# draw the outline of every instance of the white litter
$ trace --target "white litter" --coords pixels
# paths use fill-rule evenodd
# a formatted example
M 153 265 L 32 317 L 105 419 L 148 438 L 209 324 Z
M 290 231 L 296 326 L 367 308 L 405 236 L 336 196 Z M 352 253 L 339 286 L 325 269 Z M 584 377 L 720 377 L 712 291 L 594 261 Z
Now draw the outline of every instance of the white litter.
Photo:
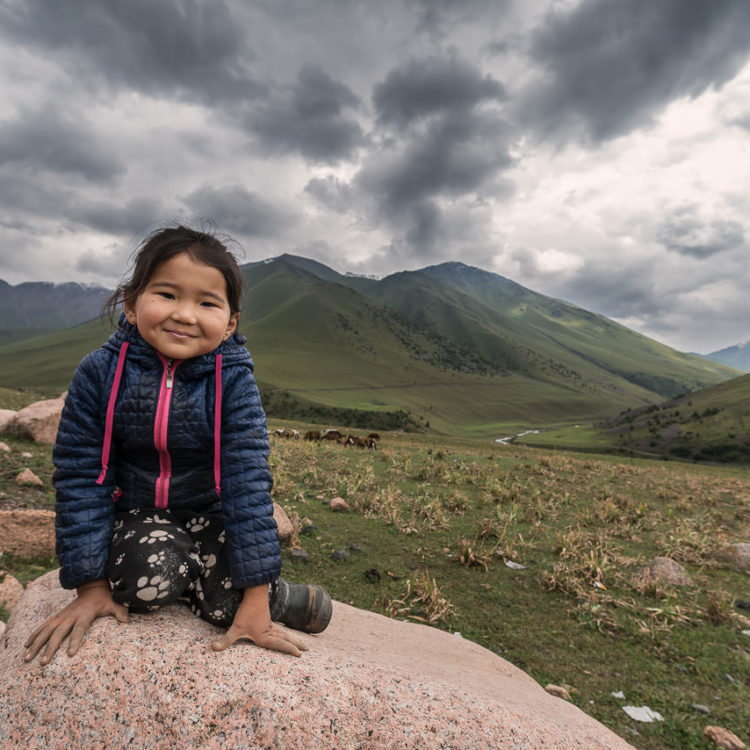
M 619 699 L 624 699 L 625 697 L 624 692 L 622 691 L 615 691 L 611 693 L 612 697 Z
M 528 567 L 524 565 L 510 560 L 509 560 L 505 562 L 506 566 L 512 569 L 520 570 L 524 570 Z
M 646 706 L 634 707 L 636 706 L 622 706 L 623 710 L 633 719 L 637 721 L 649 723 L 656 721 L 663 721 L 662 715 Z

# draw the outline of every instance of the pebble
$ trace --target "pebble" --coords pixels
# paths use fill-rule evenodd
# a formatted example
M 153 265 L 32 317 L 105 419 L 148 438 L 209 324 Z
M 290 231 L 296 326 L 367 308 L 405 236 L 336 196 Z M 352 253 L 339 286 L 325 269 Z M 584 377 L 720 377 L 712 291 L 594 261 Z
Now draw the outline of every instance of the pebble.
M 707 715 L 711 713 L 710 709 L 706 706 L 701 704 L 694 703 L 691 707 L 700 713 Z
M 342 561 L 349 559 L 351 553 L 346 548 L 341 548 L 333 551 L 332 556 L 333 560 Z
M 0 442 L 0 451 L 6 452 L 10 452 L 10 447 L 4 442 Z
M 305 549 L 292 549 L 290 553 L 291 557 L 294 562 L 310 562 L 311 558 L 309 551 Z

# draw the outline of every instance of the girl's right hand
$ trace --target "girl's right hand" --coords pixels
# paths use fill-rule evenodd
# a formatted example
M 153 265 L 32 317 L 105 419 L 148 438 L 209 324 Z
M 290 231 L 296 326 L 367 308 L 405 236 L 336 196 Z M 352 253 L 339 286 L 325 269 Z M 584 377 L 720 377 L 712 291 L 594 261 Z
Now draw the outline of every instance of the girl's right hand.
M 42 665 L 48 664 L 67 635 L 71 634 L 67 650 L 68 656 L 72 656 L 77 652 L 90 625 L 96 617 L 112 615 L 121 623 L 128 623 L 127 608 L 113 601 L 107 579 L 101 579 L 84 584 L 77 589 L 77 598 L 57 614 L 52 616 L 31 634 L 24 645 L 28 651 L 24 658 L 26 662 L 33 660 L 42 648 L 47 644 L 40 661 Z

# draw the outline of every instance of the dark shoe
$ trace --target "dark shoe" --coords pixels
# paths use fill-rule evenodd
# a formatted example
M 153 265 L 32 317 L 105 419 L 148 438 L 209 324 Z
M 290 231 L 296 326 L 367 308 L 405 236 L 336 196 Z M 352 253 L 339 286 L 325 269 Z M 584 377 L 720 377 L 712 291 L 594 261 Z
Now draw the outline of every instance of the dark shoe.
M 327 591 L 320 585 L 307 585 L 290 583 L 279 577 L 271 586 L 270 602 L 271 619 L 295 629 L 310 633 L 320 633 L 329 625 L 332 613 L 332 600 Z

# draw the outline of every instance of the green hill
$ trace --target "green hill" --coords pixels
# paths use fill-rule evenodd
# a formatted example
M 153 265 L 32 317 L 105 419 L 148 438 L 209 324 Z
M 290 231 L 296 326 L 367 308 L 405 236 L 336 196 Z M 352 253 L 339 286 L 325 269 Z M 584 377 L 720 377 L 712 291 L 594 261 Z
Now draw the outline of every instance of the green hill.
M 750 461 L 750 375 L 744 375 L 703 390 L 648 407 L 626 411 L 617 417 L 597 425 L 602 439 L 622 450 L 628 450 L 639 454 L 718 462 L 746 463 Z
M 365 425 L 368 412 L 376 425 L 431 428 L 443 432 L 499 436 L 511 430 L 575 420 L 602 420 L 626 409 L 638 408 L 737 375 L 731 368 L 665 347 L 603 317 L 534 292 L 497 275 L 456 263 L 396 274 L 381 280 L 344 276 L 314 261 L 285 254 L 275 260 L 245 265 L 246 289 L 241 327 L 257 365 L 256 373 L 269 414 L 287 417 L 304 414 L 310 421 Z M 106 339 L 106 326 L 95 320 L 67 330 L 0 347 L 0 386 L 32 388 L 52 393 L 64 390 L 80 357 Z

